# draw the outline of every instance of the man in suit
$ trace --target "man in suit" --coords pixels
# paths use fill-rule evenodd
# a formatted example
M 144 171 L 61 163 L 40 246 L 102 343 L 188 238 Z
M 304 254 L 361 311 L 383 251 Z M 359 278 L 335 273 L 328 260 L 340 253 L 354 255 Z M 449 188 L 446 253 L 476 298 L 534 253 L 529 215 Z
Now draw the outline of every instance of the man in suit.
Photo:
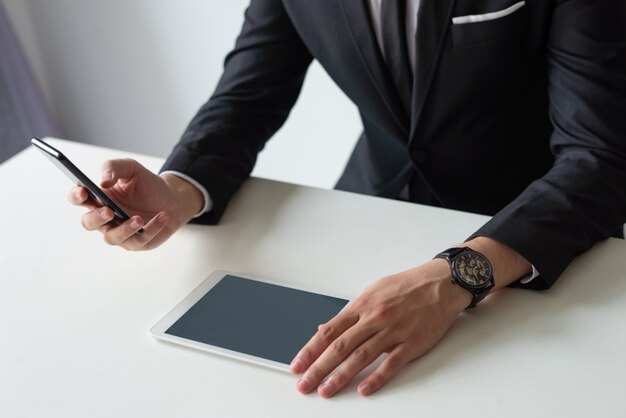
M 103 168 L 103 186 L 135 216 L 121 226 L 111 226 L 112 212 L 89 203 L 82 188 L 70 192 L 70 201 L 92 209 L 82 218 L 85 229 L 101 231 L 108 243 L 135 250 L 157 247 L 186 222 L 217 223 L 229 200 L 252 170 L 258 152 L 285 120 L 298 95 L 309 63 L 316 58 L 359 109 L 365 129 L 336 187 L 340 189 L 491 215 L 492 219 L 457 248 L 446 250 L 432 261 L 374 283 L 343 312 L 323 326 L 294 359 L 291 370 L 302 375 L 296 386 L 304 394 L 316 389 L 324 397 L 332 396 L 384 351 L 390 355 L 358 386 L 359 393 L 367 396 L 382 387 L 401 367 L 432 349 L 463 309 L 474 306 L 489 293 L 509 285 L 544 289 L 550 287 L 573 258 L 618 229 L 626 220 L 626 5 L 619 0 L 339 0 L 252 0 L 234 50 L 227 57 L 223 76 L 212 98 L 200 109 L 158 176 L 127 160 L 108 161 Z M 143 227 L 143 236 L 133 233 Z

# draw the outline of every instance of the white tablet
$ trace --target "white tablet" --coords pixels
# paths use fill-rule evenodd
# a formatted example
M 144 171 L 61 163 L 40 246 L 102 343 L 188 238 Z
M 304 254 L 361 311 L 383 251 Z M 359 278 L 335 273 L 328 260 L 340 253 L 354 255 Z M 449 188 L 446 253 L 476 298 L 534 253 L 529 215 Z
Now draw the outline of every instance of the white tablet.
M 316 332 L 319 325 L 326 322 L 342 310 L 349 303 L 347 299 L 312 292 L 255 278 L 217 270 L 206 279 L 150 330 L 151 335 L 160 339 L 284 371 L 289 371 L 289 364 L 298 352 Z

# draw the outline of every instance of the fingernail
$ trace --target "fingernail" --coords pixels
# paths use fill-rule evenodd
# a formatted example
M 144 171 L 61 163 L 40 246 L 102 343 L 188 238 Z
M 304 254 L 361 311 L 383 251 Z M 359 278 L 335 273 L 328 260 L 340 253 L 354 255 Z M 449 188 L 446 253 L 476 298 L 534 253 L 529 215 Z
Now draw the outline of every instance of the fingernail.
M 164 213 L 160 213 L 157 217 L 157 221 L 160 223 L 164 223 L 167 222 L 168 218 L 168 215 Z
M 332 396 L 335 392 L 335 388 L 331 378 L 320 386 L 319 389 L 319 393 L 324 397 L 328 397 Z
M 292 371 L 293 372 L 297 374 L 302 373 L 304 370 L 304 364 L 298 359 L 294 359 L 290 366 L 290 367 Z
M 140 222 L 136 219 L 133 219 L 130 225 L 132 229 L 137 229 L 141 226 Z
M 312 388 L 312 386 L 308 379 L 304 377 L 297 382 L 297 388 L 302 392 L 309 393 Z
M 112 171 L 107 171 L 102 174 L 102 181 L 109 180 L 113 179 L 113 175 Z
M 107 208 L 102 208 L 104 209 L 100 210 L 100 215 L 101 219 L 106 220 L 110 219 L 110 214 L 109 216 Z
M 371 384 L 365 383 L 361 385 L 360 385 L 358 389 L 360 393 L 364 396 L 366 396 L 370 394 L 372 390 Z

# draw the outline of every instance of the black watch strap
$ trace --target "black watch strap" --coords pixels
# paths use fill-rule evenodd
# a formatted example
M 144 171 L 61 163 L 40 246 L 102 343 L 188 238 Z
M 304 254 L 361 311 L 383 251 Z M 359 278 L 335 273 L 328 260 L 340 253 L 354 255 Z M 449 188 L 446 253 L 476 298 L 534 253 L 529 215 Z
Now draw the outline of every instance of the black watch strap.
M 439 258 L 446 259 L 450 266 L 453 279 L 452 280 L 453 283 L 462 287 L 471 293 L 473 298 L 467 309 L 473 308 L 489 294 L 491 290 L 495 285 L 495 281 L 492 274 L 493 270 L 489 260 L 482 254 L 468 247 L 452 247 L 438 254 L 435 258 Z M 488 268 L 489 272 L 480 285 L 471 285 L 462 278 L 458 270 L 458 267 L 455 262 L 460 254 L 470 252 L 481 258 Z

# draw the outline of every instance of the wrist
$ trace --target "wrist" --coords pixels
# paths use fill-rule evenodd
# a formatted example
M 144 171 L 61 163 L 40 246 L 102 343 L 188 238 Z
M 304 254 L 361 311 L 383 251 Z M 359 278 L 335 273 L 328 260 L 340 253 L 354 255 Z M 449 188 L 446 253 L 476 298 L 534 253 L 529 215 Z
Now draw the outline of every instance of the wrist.
M 466 309 L 468 305 L 472 302 L 473 296 L 470 292 L 455 284 L 451 272 L 450 267 L 447 261 L 442 259 L 434 259 L 421 266 L 425 269 L 423 277 L 427 278 L 426 280 L 432 282 L 436 287 L 436 293 L 440 303 L 448 309 L 449 315 L 455 316 Z
M 493 275 L 496 281 L 496 285 L 493 291 L 496 291 L 531 273 L 532 269 L 531 263 L 518 253 L 511 248 L 489 237 L 480 236 L 466 242 L 461 246 L 466 246 L 485 255 L 493 267 Z
M 181 177 L 171 174 L 166 173 L 159 175 L 170 190 L 171 198 L 170 197 L 171 206 L 169 210 L 177 219 L 181 225 L 185 224 L 201 211 L 204 206 L 204 197 L 201 191 L 192 184 Z

